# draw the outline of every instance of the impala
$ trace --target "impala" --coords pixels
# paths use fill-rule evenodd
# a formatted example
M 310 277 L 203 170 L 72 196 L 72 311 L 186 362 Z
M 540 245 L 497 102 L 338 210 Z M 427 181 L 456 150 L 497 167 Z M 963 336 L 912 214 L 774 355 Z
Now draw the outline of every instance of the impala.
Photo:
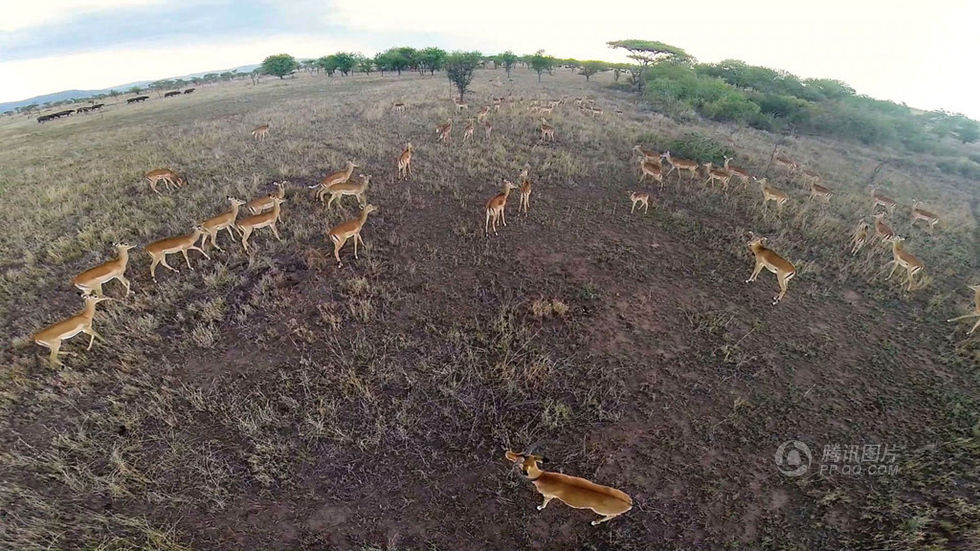
M 410 142 L 406 144 L 404 151 L 399 156 L 397 160 L 397 166 L 399 179 L 403 178 L 408 179 L 411 175 L 411 162 L 414 148 Z
M 129 257 L 128 251 L 135 246 L 123 243 L 113 244 L 118 252 L 118 257 L 78 274 L 72 281 L 73 285 L 85 294 L 94 294 L 98 296 L 103 296 L 102 285 L 116 278 L 126 287 L 126 296 L 130 295 L 130 283 L 125 276 Z
M 511 191 L 518 188 L 511 181 L 503 180 L 503 191 L 487 201 L 485 211 L 486 215 L 485 232 L 488 237 L 492 226 L 493 233 L 497 234 L 497 220 L 500 219 L 503 225 L 506 226 L 505 213 L 504 213 L 507 200 Z
M 639 183 L 642 183 L 646 178 L 648 176 L 659 182 L 661 191 L 663 190 L 664 182 L 662 174 L 662 164 L 652 158 L 645 157 L 640 160 L 641 175 Z
M 685 171 L 689 172 L 689 176 L 692 178 L 696 177 L 698 166 L 697 162 L 671 156 L 669 150 L 661 155 L 661 158 L 671 165 L 670 169 L 664 177 L 669 177 L 669 174 L 675 170 L 678 170 L 678 178 L 680 178 L 680 172 Z
M 203 221 L 200 225 L 205 231 L 201 243 L 202 249 L 206 244 L 210 237 L 213 246 L 219 250 L 223 250 L 216 242 L 217 235 L 222 228 L 226 230 L 233 240 L 236 236 L 232 229 L 234 226 L 238 215 L 239 209 L 245 202 L 233 197 L 229 196 L 227 198 L 231 205 L 230 209 L 223 213 Z
M 96 338 L 104 342 L 105 340 L 92 326 L 96 305 L 102 301 L 113 300 L 109 298 L 87 294 L 84 298 L 84 308 L 79 314 L 54 324 L 37 333 L 33 337 L 35 343 L 46 348 L 50 349 L 49 364 L 52 368 L 64 365 L 58 358 L 59 354 L 66 354 L 66 352 L 60 352 L 61 343 L 80 333 L 90 334 L 90 342 L 86 350 L 90 350 Z
M 359 241 L 363 247 L 364 243 L 360 236 L 360 232 L 370 213 L 377 211 L 377 207 L 371 204 L 367 204 L 363 209 L 359 217 L 345 222 L 336 226 L 329 231 L 328 235 L 334 246 L 334 254 L 338 264 L 338 268 L 343 266 L 339 256 L 340 251 L 348 239 L 354 238 L 354 256 L 357 260 L 357 245 Z
M 872 212 L 880 205 L 888 210 L 889 214 L 893 214 L 897 203 L 895 200 L 885 195 L 879 194 L 876 187 L 870 187 L 870 189 L 872 200 Z
M 162 181 L 173 189 L 177 189 L 186 183 L 185 180 L 170 169 L 162 168 L 149 171 L 143 176 L 149 183 L 151 190 L 159 195 L 160 193 L 157 189 L 157 184 Z
M 361 175 L 361 184 L 350 183 L 352 182 L 336 184 L 326 190 L 330 194 L 330 198 L 327 203 L 328 210 L 333 202 L 340 199 L 345 196 L 354 196 L 357 200 L 359 205 L 363 207 L 366 203 L 365 193 L 372 175 Z
M 928 225 L 928 227 L 931 232 L 934 227 L 939 221 L 939 216 L 925 209 L 919 208 L 920 201 L 915 200 L 911 209 L 912 225 L 913 225 L 919 220 L 924 220 Z
M 804 182 L 819 182 L 821 179 L 820 175 L 816 172 L 812 170 L 806 168 L 800 167 L 800 174 Z
M 898 267 L 900 266 L 906 269 L 907 275 L 908 286 L 907 290 L 911 292 L 913 283 L 913 276 L 924 269 L 924 264 L 916 257 L 902 248 L 901 243 L 905 238 L 898 236 L 892 236 L 885 240 L 892 243 L 893 260 L 887 263 L 892 265 L 892 269 L 887 279 L 891 278 Z
M 178 252 L 181 252 L 189 269 L 193 270 L 189 262 L 188 253 L 189 250 L 196 250 L 202 253 L 206 258 L 210 259 L 206 252 L 196 246 L 196 241 L 206 232 L 200 225 L 194 225 L 192 233 L 186 235 L 168 238 L 151 243 L 144 248 L 151 257 L 152 261 L 150 270 L 152 280 L 156 283 L 155 272 L 156 266 L 161 263 L 167 268 L 175 272 L 179 271 L 171 266 L 166 262 L 166 255 Z
M 545 140 L 554 141 L 554 131 L 555 131 L 554 127 L 548 124 L 545 118 L 541 118 L 541 123 L 540 130 L 542 135 L 542 139 Z
M 264 141 L 268 133 L 270 128 L 270 124 L 265 124 L 259 126 L 255 128 L 251 131 L 252 136 L 258 141 Z
M 483 122 L 489 114 L 492 107 L 488 106 L 484 106 L 481 110 L 477 115 L 477 121 L 479 122 Z
M 741 180 L 743 185 L 743 189 L 746 189 L 751 176 L 748 172 L 738 167 L 730 166 L 731 157 L 724 156 L 724 169 L 725 169 L 732 173 L 732 176 Z
M 642 156 L 642 161 L 656 161 L 659 165 L 661 157 L 661 153 L 657 152 L 653 150 L 647 150 L 643 149 L 640 145 L 635 145 L 632 150 L 641 156 Z
M 268 195 L 256 198 L 248 202 L 246 206 L 251 214 L 257 214 L 273 208 L 275 198 L 282 199 L 284 198 L 284 190 L 285 182 L 273 182 L 273 184 L 277 189 L 276 191 Z
M 798 164 L 794 161 L 786 157 L 779 155 L 775 155 L 773 160 L 776 166 L 785 170 L 791 173 L 795 173 L 798 168 Z
M 276 226 L 280 216 L 282 203 L 287 201 L 281 198 L 275 197 L 273 200 L 273 205 L 272 210 L 241 219 L 236 224 L 237 229 L 241 232 L 243 248 L 247 254 L 247 242 L 251 233 L 255 230 L 266 227 L 270 227 L 276 239 L 281 241 L 281 237 L 278 233 Z
M 731 172 L 722 168 L 713 167 L 711 162 L 707 162 L 702 165 L 705 170 L 708 177 L 703 183 L 702 185 L 711 183 L 712 187 L 715 180 L 721 183 L 724 190 L 727 190 L 728 184 L 732 176 Z
M 851 254 L 854 255 L 867 243 L 869 239 L 870 226 L 867 222 L 863 221 L 858 224 L 858 225 L 852 235 L 851 242 Z
M 755 258 L 755 265 L 752 275 L 744 283 L 754 282 L 763 268 L 765 268 L 776 275 L 780 291 L 773 299 L 772 305 L 776 305 L 785 295 L 787 291 L 788 281 L 796 275 L 796 271 L 794 265 L 764 245 L 768 239 L 764 237 L 757 237 L 749 231 L 750 240 L 748 245 Z
M 521 180 L 522 182 L 519 187 L 520 196 L 519 211 L 527 214 L 529 206 L 530 197 L 532 190 L 532 184 L 531 180 L 527 178 L 527 172 L 526 170 L 522 173 L 524 177 Z
M 465 109 L 468 109 L 468 105 L 455 98 L 453 99 L 457 112 L 460 112 Z
M 647 213 L 649 205 L 649 195 L 646 193 L 642 193 L 630 191 L 630 199 L 632 204 L 630 213 L 632 214 L 637 207 L 637 206 L 641 206 L 643 209 L 645 214 Z
M 811 180 L 809 184 L 810 190 L 809 200 L 813 200 L 816 198 L 822 199 L 829 203 L 834 194 L 833 190 L 818 184 Z
M 768 202 L 771 201 L 775 202 L 780 212 L 781 212 L 784 204 L 788 201 L 789 197 L 787 193 L 783 191 L 768 185 L 767 178 L 763 177 L 762 179 L 756 179 L 757 183 L 759 183 L 761 191 L 763 195 L 763 204 L 764 208 L 767 208 Z
M 311 189 L 316 188 L 316 198 L 323 202 L 329 188 L 336 184 L 348 182 L 355 168 L 359 166 L 352 161 L 348 160 L 346 169 L 329 174 L 323 178 L 319 184 L 310 187 Z
M 435 131 L 438 136 L 437 138 L 437 142 L 439 141 L 447 143 L 451 140 L 451 133 L 453 125 L 453 121 L 450 117 L 445 124 L 441 124 L 436 126 Z
M 403 113 L 405 109 L 405 104 L 401 102 L 397 102 L 399 103 L 394 103 L 392 108 L 393 112 L 398 113 Z
M 488 119 L 487 118 L 484 122 L 485 132 L 487 142 L 491 139 L 491 135 L 493 127 L 492 122 Z
M 887 240 L 895 236 L 895 233 L 893 229 L 883 221 L 885 215 L 883 212 L 878 214 L 874 215 L 875 237 L 883 240 Z
M 474 125 L 472 121 L 467 121 L 464 125 L 463 143 L 470 139 L 471 139 L 474 131 Z
M 975 301 L 974 311 L 970 313 L 947 320 L 949 322 L 958 321 L 958 320 L 976 317 L 980 317 L 980 285 L 967 286 L 967 287 L 975 292 L 974 303 Z M 968 335 L 973 333 L 980 325 L 980 320 L 978 320 L 968 333 Z
M 629 495 L 617 489 L 597 484 L 585 479 L 564 474 L 544 471 L 539 468 L 538 463 L 546 461 L 545 457 L 524 453 L 520 454 L 508 450 L 505 455 L 506 459 L 518 465 L 527 479 L 532 482 L 535 488 L 543 497 L 543 503 L 536 508 L 540 511 L 544 509 L 552 499 L 557 498 L 568 506 L 578 509 L 589 509 L 603 517 L 590 522 L 593 526 L 610 520 L 629 511 L 632 507 L 632 500 Z

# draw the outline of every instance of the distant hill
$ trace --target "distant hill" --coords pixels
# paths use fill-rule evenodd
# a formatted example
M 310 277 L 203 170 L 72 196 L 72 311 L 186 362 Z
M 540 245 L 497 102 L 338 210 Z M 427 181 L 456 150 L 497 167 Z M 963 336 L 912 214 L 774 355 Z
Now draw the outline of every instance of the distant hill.
M 34 104 L 41 105 L 45 103 L 86 98 L 100 94 L 106 94 L 114 90 L 123 92 L 135 86 L 143 87 L 152 82 L 148 81 L 139 81 L 122 84 L 103 89 L 91 90 L 67 90 L 33 97 L 22 100 L 0 103 L 0 113 L 10 111 L 23 106 Z M 162 79 L 188 79 L 205 75 L 211 73 L 219 73 L 227 71 L 242 72 L 250 72 L 260 66 L 257 64 L 241 66 L 233 69 L 227 69 L 208 71 L 178 76 L 166 77 Z

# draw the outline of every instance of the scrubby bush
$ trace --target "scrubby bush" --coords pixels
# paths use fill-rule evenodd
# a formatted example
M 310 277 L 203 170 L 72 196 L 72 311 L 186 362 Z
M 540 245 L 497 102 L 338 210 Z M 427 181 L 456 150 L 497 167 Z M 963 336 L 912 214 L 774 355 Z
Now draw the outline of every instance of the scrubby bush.
M 680 138 L 672 140 L 667 144 L 667 148 L 673 155 L 702 162 L 711 162 L 717 164 L 723 164 L 725 156 L 734 157 L 735 153 L 733 149 L 709 137 L 697 132 L 690 132 Z

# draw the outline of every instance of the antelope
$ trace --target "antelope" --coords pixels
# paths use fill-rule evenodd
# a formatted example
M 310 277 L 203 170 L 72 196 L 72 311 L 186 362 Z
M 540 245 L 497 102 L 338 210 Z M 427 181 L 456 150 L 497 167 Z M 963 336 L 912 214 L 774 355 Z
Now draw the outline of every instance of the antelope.
M 878 205 L 880 205 L 888 210 L 889 214 L 893 214 L 897 203 L 894 199 L 878 193 L 876 187 L 872 187 L 870 188 L 872 200 L 872 213 Z
M 680 179 L 680 172 L 685 171 L 689 172 L 691 178 L 695 177 L 697 172 L 698 164 L 697 162 L 671 156 L 669 150 L 661 155 L 661 158 L 666 160 L 666 162 L 672 166 L 664 178 L 668 177 L 670 173 L 677 169 L 679 177 Z
M 404 151 L 399 156 L 397 160 L 397 166 L 399 179 L 403 178 L 408 179 L 411 174 L 411 163 L 413 151 L 414 150 L 413 146 L 410 142 L 406 144 Z
M 630 213 L 632 214 L 638 205 L 642 206 L 645 215 L 647 213 L 649 204 L 649 195 L 646 193 L 631 192 L 630 192 L 630 198 L 632 205 Z
M 589 509 L 603 517 L 590 522 L 593 526 L 606 522 L 629 511 L 632 507 L 632 500 L 629 495 L 617 489 L 597 484 L 585 479 L 564 474 L 544 471 L 539 468 L 538 463 L 547 461 L 544 457 L 525 453 L 520 454 L 507 450 L 505 458 L 519 466 L 525 476 L 543 497 L 543 503 L 536 508 L 540 511 L 544 509 L 552 499 L 557 498 L 568 506 L 578 509 Z
M 664 182 L 662 175 L 662 167 L 661 163 L 651 158 L 645 157 L 640 160 L 641 175 L 639 183 L 642 183 L 648 175 L 659 182 L 661 191 L 663 190 Z
M 780 155 L 775 155 L 773 160 L 776 166 L 780 168 L 784 169 L 791 173 L 795 173 L 798 168 L 798 164 L 794 161 L 788 158 L 784 157 Z
M 129 257 L 128 251 L 135 246 L 123 243 L 113 244 L 118 252 L 118 257 L 78 274 L 72 281 L 73 285 L 87 295 L 93 293 L 97 296 L 103 296 L 103 285 L 114 279 L 118 279 L 126 288 L 126 296 L 130 295 L 130 283 L 125 276 Z
M 435 131 L 438 136 L 437 142 L 441 141 L 447 143 L 451 140 L 451 134 L 453 123 L 452 119 L 450 117 L 445 124 L 441 124 L 436 126 Z
M 483 122 L 489 114 L 490 112 L 491 107 L 489 106 L 484 106 L 481 110 L 477 115 L 477 121 L 479 122 Z
M 272 208 L 274 203 L 275 198 L 284 199 L 284 188 L 285 182 L 273 182 L 273 184 L 277 189 L 277 191 L 267 195 L 253 199 L 245 205 L 251 214 L 258 214 Z
M 468 109 L 468 105 L 455 98 L 453 99 L 457 112 L 460 112 L 465 109 Z
M 329 209 L 333 202 L 340 199 L 344 196 L 354 196 L 362 207 L 366 204 L 365 193 L 372 175 L 361 175 L 361 184 L 356 184 L 351 182 L 336 184 L 326 190 L 330 194 L 330 198 L 327 203 L 327 209 Z
M 464 126 L 463 142 L 465 142 L 469 139 L 471 139 L 474 131 L 474 125 L 472 121 L 467 121 Z
M 511 191 L 518 188 L 513 183 L 505 179 L 503 182 L 503 191 L 487 201 L 485 210 L 486 214 L 485 233 L 489 238 L 489 232 L 492 226 L 493 233 L 497 234 L 497 220 L 500 219 L 504 226 L 506 226 L 505 215 L 505 208 L 508 197 Z
M 532 184 L 531 180 L 527 178 L 527 170 L 521 173 L 523 174 L 522 182 L 519 187 L 520 195 L 519 212 L 524 212 L 526 216 L 528 210 L 530 197 L 532 190 Z
M 546 119 L 541 118 L 541 124 L 540 128 L 542 135 L 542 139 L 545 140 L 554 141 L 554 127 L 547 123 Z
M 490 120 L 486 119 L 484 122 L 485 132 L 487 142 L 488 141 L 490 141 L 492 132 L 493 126 Z
M 219 250 L 223 250 L 216 242 L 217 235 L 222 228 L 226 230 L 233 240 L 236 236 L 232 229 L 234 226 L 238 215 L 239 209 L 245 202 L 233 197 L 229 196 L 227 198 L 232 207 L 227 211 L 204 221 L 200 224 L 205 231 L 201 243 L 202 249 L 206 244 L 209 237 L 213 246 Z
M 788 201 L 789 197 L 787 193 L 783 191 L 768 185 L 766 177 L 760 179 L 756 179 L 760 186 L 761 191 L 763 195 L 763 204 L 764 208 L 767 208 L 768 202 L 771 201 L 775 202 L 780 212 L 781 212 L 784 204 Z
M 337 171 L 325 176 L 318 185 L 310 186 L 311 189 L 316 188 L 316 198 L 323 202 L 329 188 L 336 184 L 348 182 L 353 172 L 354 168 L 359 167 L 352 161 L 348 159 L 347 165 L 345 170 Z
M 851 250 L 851 255 L 855 254 L 868 242 L 870 229 L 870 225 L 866 222 L 862 221 L 858 225 L 852 235 L 851 242 L 852 247 Z
M 96 338 L 104 342 L 105 340 L 92 326 L 96 305 L 100 302 L 113 299 L 102 296 L 89 295 L 84 295 L 84 309 L 78 314 L 56 323 L 35 334 L 33 338 L 35 343 L 50 350 L 49 361 L 49 366 L 53 368 L 64 365 L 57 357 L 61 354 L 69 354 L 65 352 L 59 352 L 62 342 L 71 338 L 79 333 L 84 333 L 90 335 L 90 342 L 86 350 L 90 350 Z
M 746 188 L 751 177 L 749 173 L 741 168 L 730 166 L 731 157 L 724 156 L 724 168 L 730 172 L 731 172 L 733 177 L 736 177 L 742 181 L 744 190 Z
M 338 268 L 343 266 L 339 256 L 339 252 L 349 238 L 354 238 L 354 256 L 357 260 L 357 245 L 359 241 L 363 247 L 364 243 L 360 235 L 363 226 L 366 221 L 369 214 L 378 210 L 377 207 L 371 204 L 367 204 L 363 209 L 359 217 L 340 224 L 334 227 L 329 231 L 328 235 L 334 246 L 334 255 L 338 263 Z
M 894 230 L 883 221 L 885 214 L 883 213 L 878 214 L 874 215 L 874 221 L 875 231 L 874 236 L 883 240 L 884 241 L 896 236 Z
M 642 156 L 642 161 L 654 161 L 660 164 L 661 154 L 655 151 L 651 150 L 647 150 L 643 149 L 640 145 L 636 145 L 633 147 L 633 151 Z
M 809 200 L 811 201 L 817 198 L 822 199 L 829 203 L 834 194 L 833 190 L 816 183 L 817 182 L 809 181 L 810 191 Z
M 822 177 L 816 172 L 806 168 L 800 167 L 800 174 L 804 182 L 820 182 Z
M 172 253 L 181 252 L 189 269 L 193 270 L 189 262 L 188 253 L 189 250 L 196 250 L 202 253 L 206 258 L 210 259 L 209 255 L 202 249 L 196 246 L 196 242 L 206 231 L 199 225 L 194 225 L 191 234 L 163 239 L 149 244 L 144 248 L 151 257 L 152 261 L 150 269 L 152 281 L 156 282 L 155 273 L 156 266 L 161 263 L 167 268 L 174 272 L 178 272 L 178 270 L 169 265 L 166 260 L 166 255 Z
M 603 115 L 603 111 L 601 108 L 597 107 L 592 107 L 590 110 L 591 115 L 596 118 L 597 118 Z
M 160 193 L 157 189 L 157 184 L 162 181 L 173 189 L 177 189 L 186 183 L 184 179 L 171 170 L 164 168 L 149 171 L 143 176 L 149 183 L 151 190 L 159 195 Z
M 975 292 L 974 302 L 975 300 L 974 312 L 970 313 L 947 320 L 947 322 L 951 322 L 974 317 L 980 317 L 980 285 L 972 285 L 967 287 Z M 980 320 L 978 320 L 967 334 L 970 335 L 980 326 Z
M 892 243 L 893 260 L 887 263 L 892 265 L 892 270 L 887 279 L 891 278 L 898 267 L 900 266 L 906 269 L 907 273 L 908 286 L 907 290 L 912 291 L 913 276 L 924 269 L 924 264 L 916 257 L 902 248 L 901 243 L 905 238 L 893 235 L 885 240 Z
M 251 131 L 252 136 L 258 141 L 264 141 L 268 133 L 270 128 L 270 124 L 265 124 L 259 126 L 255 128 Z
M 397 102 L 399 103 L 394 103 L 392 108 L 393 112 L 401 114 L 402 113 L 404 113 L 405 108 L 405 104 L 401 102 Z
M 780 291 L 773 299 L 772 305 L 776 305 L 785 295 L 787 291 L 788 281 L 797 274 L 794 265 L 764 245 L 768 239 L 764 237 L 757 237 L 749 231 L 750 240 L 748 245 L 755 257 L 755 265 L 752 275 L 744 283 L 754 282 L 764 267 L 776 275 Z
M 270 227 L 276 239 L 281 241 L 281 238 L 277 230 L 276 225 L 279 219 L 281 211 L 281 206 L 286 200 L 282 198 L 274 197 L 272 209 L 270 211 L 257 214 L 239 220 L 236 224 L 237 229 L 241 232 L 243 248 L 246 253 L 248 252 L 247 245 L 248 238 L 254 230 L 266 227 Z
M 707 162 L 702 165 L 708 176 L 702 185 L 706 184 L 710 184 L 713 186 L 714 181 L 719 181 L 722 185 L 723 190 L 727 190 L 728 184 L 732 176 L 732 173 L 724 169 L 713 167 L 711 162 Z
M 927 227 L 932 231 L 934 227 L 939 221 L 939 216 L 927 210 L 919 208 L 920 201 L 915 200 L 912 207 L 911 213 L 912 221 L 912 225 L 915 225 L 916 221 L 921 220 L 925 221 L 928 225 Z

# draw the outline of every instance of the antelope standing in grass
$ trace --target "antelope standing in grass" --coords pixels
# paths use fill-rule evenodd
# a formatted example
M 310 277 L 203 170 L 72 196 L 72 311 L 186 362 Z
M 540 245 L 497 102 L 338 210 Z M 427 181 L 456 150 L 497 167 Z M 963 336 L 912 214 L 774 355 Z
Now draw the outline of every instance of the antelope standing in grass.
M 334 245 L 334 256 L 338 263 L 338 268 L 343 266 L 338 254 L 348 239 L 354 238 L 354 258 L 357 259 L 357 246 L 359 241 L 363 247 L 364 243 L 360 234 L 369 214 L 376 211 L 377 207 L 371 204 L 367 204 L 363 209 L 358 218 L 349 220 L 334 227 L 328 232 L 328 236 Z
M 804 183 L 811 183 L 809 184 L 818 183 L 821 181 L 821 177 L 817 172 L 800 166 L 799 173 Z
M 939 221 L 939 216 L 936 214 L 924 209 L 919 208 L 920 201 L 915 200 L 913 204 L 911 212 L 912 224 L 913 226 L 919 220 L 926 222 L 930 231 L 932 231 L 934 227 Z
M 874 216 L 874 226 L 875 228 L 874 237 L 885 241 L 895 236 L 894 230 L 887 224 L 883 220 L 885 213 L 880 213 L 875 215 Z
M 789 200 L 789 195 L 784 191 L 768 185 L 767 178 L 763 177 L 762 179 L 756 179 L 757 183 L 759 183 L 761 191 L 763 195 L 763 206 L 766 210 L 769 201 L 775 202 L 780 213 L 781 213 L 784 205 Z
M 411 162 L 414 148 L 410 142 L 406 144 L 404 151 L 399 156 L 397 160 L 397 166 L 399 179 L 408 179 L 411 175 Z
M 711 162 L 706 162 L 703 166 L 707 174 L 707 178 L 702 185 L 708 184 L 713 186 L 714 182 L 717 181 L 721 183 L 723 190 L 727 190 L 729 181 L 733 174 L 727 170 L 721 168 L 713 167 Z
M 505 214 L 505 209 L 508 197 L 512 190 L 518 189 L 511 181 L 503 180 L 503 191 L 487 201 L 485 211 L 486 216 L 485 229 L 485 233 L 488 237 L 491 229 L 495 235 L 497 232 L 497 224 L 498 218 L 502 223 L 506 227 Z
M 746 189 L 751 177 L 751 175 L 746 171 L 738 167 L 730 166 L 731 157 L 724 156 L 724 169 L 728 171 L 732 174 L 732 177 L 741 180 L 744 189 Z
M 552 499 L 557 499 L 569 506 L 578 509 L 589 509 L 603 517 L 590 522 L 594 526 L 610 520 L 629 511 L 633 506 L 631 497 L 620 490 L 594 483 L 586 479 L 558 473 L 544 471 L 539 468 L 538 463 L 546 461 L 545 457 L 525 453 L 521 454 L 508 450 L 505 455 L 506 459 L 518 465 L 527 479 L 532 482 L 535 488 L 543 497 L 543 503 L 536 508 L 540 511 L 544 509 Z
M 907 273 L 908 291 L 912 291 L 913 279 L 914 275 L 920 272 L 924 269 L 924 265 L 918 258 L 904 250 L 900 243 L 905 239 L 899 236 L 893 236 L 885 240 L 892 243 L 893 260 L 887 263 L 892 265 L 892 269 L 887 279 L 891 279 L 894 273 L 899 266 L 905 268 Z
M 492 132 L 493 126 L 490 120 L 486 119 L 484 122 L 485 134 L 487 142 L 488 141 L 490 141 Z
M 773 159 L 773 160 L 776 167 L 784 170 L 792 174 L 796 172 L 799 166 L 796 162 L 786 157 L 776 154 Z
M 660 164 L 661 160 L 661 153 L 657 152 L 653 150 L 646 150 L 637 144 L 633 148 L 632 150 L 641 156 L 641 161 L 654 161 Z
M 262 197 L 258 197 L 248 202 L 245 206 L 251 214 L 257 214 L 272 209 L 276 198 L 283 199 L 285 195 L 284 189 L 285 183 L 273 182 L 273 185 L 277 188 L 275 192 Z
M 329 209 L 333 202 L 341 199 L 345 196 L 354 196 L 357 200 L 359 205 L 363 207 L 366 203 L 365 193 L 372 175 L 361 175 L 361 183 L 358 184 L 349 182 L 336 184 L 326 190 L 330 194 L 330 198 L 327 203 L 327 209 Z
M 151 189 L 156 194 L 161 195 L 156 185 L 162 181 L 173 189 L 177 189 L 187 182 L 176 173 L 170 169 L 164 168 L 159 169 L 155 169 L 145 173 L 144 177 L 148 182 Z
M 163 264 L 163 266 L 175 272 L 179 271 L 168 264 L 166 260 L 166 255 L 178 252 L 182 253 L 188 268 L 193 271 L 189 261 L 188 254 L 188 250 L 196 250 L 209 259 L 209 255 L 199 247 L 196 246 L 196 242 L 206 232 L 201 226 L 195 225 L 192 232 L 186 235 L 168 238 L 151 243 L 144 248 L 147 253 L 151 256 L 152 260 L 150 269 L 152 281 L 157 282 L 155 275 L 155 270 L 158 264 Z
M 520 197 L 519 212 L 523 212 L 526 216 L 529 208 L 530 196 L 532 192 L 532 181 L 527 177 L 528 168 L 524 168 L 519 179 L 521 183 L 519 187 Z
M 270 227 L 276 239 L 281 241 L 281 237 L 278 232 L 276 226 L 281 214 L 281 206 L 286 200 L 282 198 L 274 197 L 272 209 L 268 211 L 253 215 L 239 220 L 236 224 L 236 228 L 241 232 L 243 248 L 246 253 L 248 252 L 247 243 L 252 231 L 266 227 Z
M 554 141 L 555 137 L 554 134 L 555 128 L 547 123 L 546 118 L 541 118 L 541 124 L 540 129 L 542 136 L 542 140 L 550 141 Z
M 661 163 L 654 159 L 648 157 L 644 157 L 640 159 L 641 176 L 638 183 L 643 183 L 648 176 L 659 182 L 661 192 L 663 190 L 664 182 L 662 174 L 662 167 Z
M 232 229 L 235 225 L 240 206 L 244 205 L 245 202 L 233 197 L 229 196 L 227 198 L 231 205 L 228 211 L 206 220 L 201 223 L 201 227 L 205 230 L 201 243 L 202 249 L 210 238 L 213 246 L 219 250 L 223 250 L 215 241 L 220 230 L 225 229 L 232 239 L 237 238 Z
M 772 305 L 776 305 L 786 294 L 789 281 L 797 274 L 794 265 L 764 245 L 768 238 L 755 236 L 752 232 L 749 232 L 750 241 L 748 245 L 755 258 L 755 265 L 751 276 L 744 283 L 754 282 L 763 268 L 765 268 L 776 275 L 780 291 L 773 299 Z
M 893 214 L 897 203 L 895 200 L 878 192 L 876 187 L 870 187 L 870 189 L 872 200 L 872 213 L 879 205 L 888 210 L 889 214 Z
M 468 140 L 472 138 L 474 130 L 474 123 L 471 121 L 467 121 L 464 125 L 463 141 L 464 143 Z
M 867 222 L 863 221 L 858 224 L 853 233 L 850 244 L 851 244 L 851 255 L 855 255 L 869 240 L 870 235 L 870 226 Z
M 698 164 L 697 162 L 671 156 L 669 149 L 660 156 L 671 166 L 664 178 L 669 177 L 669 174 L 675 170 L 677 170 L 679 180 L 681 171 L 689 172 L 689 178 L 695 178 L 697 174 Z
M 63 365 L 58 356 L 68 352 L 59 352 L 63 341 L 67 340 L 80 333 L 90 334 L 90 342 L 86 350 L 90 350 L 96 338 L 104 342 L 105 340 L 92 326 L 96 304 L 111 299 L 107 297 L 97 296 L 89 294 L 84 296 L 84 308 L 79 314 L 54 324 L 37 333 L 33 337 L 35 343 L 50 350 L 49 361 L 49 367 L 54 368 Z
M 264 141 L 270 129 L 270 124 L 266 124 L 258 126 L 251 131 L 251 135 L 258 141 Z
M 404 113 L 405 108 L 405 104 L 401 102 L 393 103 L 392 112 L 400 114 Z
M 810 189 L 809 200 L 820 199 L 824 200 L 829 203 L 834 194 L 833 190 L 823 186 L 811 180 L 809 184 Z
M 353 173 L 354 169 L 358 167 L 353 161 L 348 160 L 346 169 L 329 174 L 323 178 L 319 184 L 309 187 L 312 189 L 317 189 L 316 193 L 316 197 L 322 203 L 330 187 L 336 184 L 347 182 Z
M 967 287 L 975 292 L 974 303 L 975 301 L 974 312 L 952 318 L 946 321 L 952 322 L 964 319 L 972 318 L 976 317 L 980 318 L 980 285 L 972 285 Z M 967 334 L 970 335 L 980 326 L 980 319 L 979 318 Z
M 436 125 L 435 132 L 438 136 L 437 138 L 437 142 L 441 142 L 448 143 L 451 139 L 451 133 L 453 125 L 453 121 L 450 117 L 445 124 Z
M 453 100 L 457 112 L 460 112 L 465 109 L 468 109 L 468 105 L 455 98 Z
M 484 121 L 489 114 L 490 112 L 491 107 L 489 106 L 484 106 L 481 110 L 477 115 L 477 121 L 480 122 L 484 122 Z
M 632 214 L 637 207 L 639 206 L 643 208 L 645 214 L 647 213 L 649 205 L 649 194 L 630 191 L 630 196 L 631 204 L 632 204 L 630 213 Z
M 118 252 L 117 258 L 103 263 L 79 274 L 72 280 L 72 284 L 85 294 L 94 294 L 98 296 L 103 296 L 102 285 L 114 279 L 118 279 L 125 287 L 127 297 L 130 293 L 130 283 L 125 276 L 129 257 L 128 251 L 135 246 L 123 243 L 113 244 Z

